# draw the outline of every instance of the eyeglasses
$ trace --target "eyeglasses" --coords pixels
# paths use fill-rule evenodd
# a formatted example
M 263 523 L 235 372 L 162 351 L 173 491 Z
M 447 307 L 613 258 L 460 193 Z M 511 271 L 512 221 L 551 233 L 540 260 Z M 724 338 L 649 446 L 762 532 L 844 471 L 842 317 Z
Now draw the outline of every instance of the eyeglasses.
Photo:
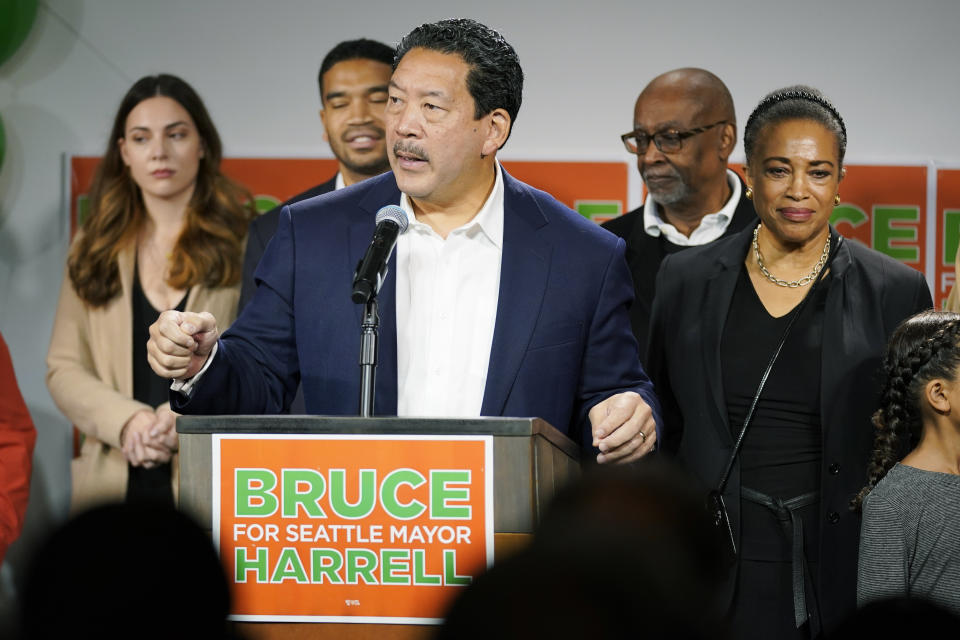
M 674 129 L 661 131 L 651 134 L 639 129 L 623 134 L 621 138 L 627 151 L 633 154 L 644 154 L 647 150 L 651 139 L 659 151 L 666 153 L 678 152 L 682 147 L 683 140 L 704 132 L 719 125 L 726 124 L 728 121 L 719 121 L 712 124 L 683 131 L 679 131 Z

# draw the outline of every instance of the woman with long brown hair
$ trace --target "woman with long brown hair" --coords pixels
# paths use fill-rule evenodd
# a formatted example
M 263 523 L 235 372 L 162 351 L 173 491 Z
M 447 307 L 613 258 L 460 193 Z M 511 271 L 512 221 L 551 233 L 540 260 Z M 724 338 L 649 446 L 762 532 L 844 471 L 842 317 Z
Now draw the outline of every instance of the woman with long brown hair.
M 138 80 L 121 101 L 105 151 L 90 188 L 90 212 L 70 249 L 47 359 L 47 384 L 57 405 L 85 436 L 78 459 L 73 462 L 73 505 L 113 499 L 172 501 L 176 487 L 177 438 L 167 396 L 167 383 L 153 374 L 146 362 L 147 327 L 166 309 L 209 310 L 232 322 L 239 293 L 244 237 L 253 214 L 248 193 L 220 173 L 221 140 L 199 96 L 184 80 L 164 73 Z

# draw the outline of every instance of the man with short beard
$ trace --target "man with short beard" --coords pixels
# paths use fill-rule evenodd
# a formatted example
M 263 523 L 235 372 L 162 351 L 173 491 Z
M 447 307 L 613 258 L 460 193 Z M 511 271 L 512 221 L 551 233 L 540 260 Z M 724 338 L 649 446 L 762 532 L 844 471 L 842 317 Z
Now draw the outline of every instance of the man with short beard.
M 318 76 L 321 104 L 320 117 L 324 127 L 324 136 L 339 164 L 339 172 L 325 182 L 294 196 L 256 219 L 250 226 L 244 264 L 243 280 L 238 312 L 248 304 L 256 289 L 254 274 L 267 245 L 276 231 L 280 212 L 284 206 L 336 190 L 389 170 L 383 121 L 388 85 L 392 71 L 394 49 L 380 42 L 366 39 L 339 42 L 323 59 Z
M 703 69 L 685 68 L 664 73 L 652 80 L 639 95 L 635 105 L 633 129 L 621 137 L 627 150 L 637 156 L 637 165 L 648 194 L 642 206 L 602 225 L 626 241 L 626 257 L 634 280 L 635 300 L 630 312 L 632 329 L 640 346 L 642 362 L 646 362 L 647 342 L 657 272 L 664 257 L 687 247 L 705 244 L 734 233 L 755 222 L 756 216 L 741 179 L 727 167 L 727 161 L 736 144 L 736 115 L 729 90 L 717 76 Z

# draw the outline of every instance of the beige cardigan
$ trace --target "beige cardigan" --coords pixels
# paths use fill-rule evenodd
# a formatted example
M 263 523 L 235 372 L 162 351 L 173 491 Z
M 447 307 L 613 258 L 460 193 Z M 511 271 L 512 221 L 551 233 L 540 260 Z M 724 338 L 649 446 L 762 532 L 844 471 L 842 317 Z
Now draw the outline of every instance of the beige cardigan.
M 129 468 L 119 445 L 120 432 L 127 420 L 139 410 L 152 408 L 133 399 L 132 288 L 135 252 L 133 245 L 120 253 L 118 259 L 122 293 L 103 307 L 91 308 L 78 297 L 66 272 L 63 280 L 47 358 L 47 386 L 57 406 L 68 419 L 85 434 L 79 457 L 72 461 L 72 506 L 74 510 L 102 501 L 124 499 Z M 187 311 L 210 311 L 217 320 L 219 330 L 223 331 L 235 318 L 240 289 L 239 283 L 230 287 L 210 289 L 198 285 L 191 288 L 185 306 Z M 172 476 L 174 495 L 178 493 L 178 464 L 174 455 Z M 146 346 L 141 344 L 142 357 L 146 358 Z

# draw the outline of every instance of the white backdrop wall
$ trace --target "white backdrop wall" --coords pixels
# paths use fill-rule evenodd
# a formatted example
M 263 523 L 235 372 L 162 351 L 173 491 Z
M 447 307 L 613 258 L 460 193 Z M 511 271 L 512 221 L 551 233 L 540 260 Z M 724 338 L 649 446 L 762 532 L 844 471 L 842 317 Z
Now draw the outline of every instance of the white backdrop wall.
M 176 0 L 141 2 L 126 0 L 41 0 L 37 21 L 22 48 L 0 68 L 0 110 L 7 137 L 6 159 L 0 170 L 0 329 L 10 345 L 19 382 L 39 431 L 27 532 L 0 572 L 0 593 L 20 570 L 29 543 L 66 515 L 69 491 L 69 426 L 46 393 L 44 361 L 67 247 L 63 154 L 102 154 L 111 119 L 122 95 L 139 76 L 166 71 L 186 78 L 201 93 L 224 140 L 227 156 L 329 156 L 318 119 L 317 70 L 323 54 L 339 40 L 364 36 L 394 43 L 416 24 L 452 16 L 471 16 L 499 29 L 516 48 L 526 73 L 523 108 L 503 157 L 517 159 L 626 160 L 618 136 L 631 127 L 633 101 L 641 88 L 658 73 L 681 66 L 702 66 L 715 72 L 731 87 L 740 124 L 763 94 L 794 82 L 815 85 L 832 98 L 848 123 L 850 163 L 960 164 L 960 129 L 957 125 L 960 1 L 934 0 L 907 3 L 900 0 L 775 2 L 684 0 L 656 3 L 637 0 L 595 0 L 591 2 L 438 1 Z M 633 176 L 629 206 L 639 205 L 639 180 Z

